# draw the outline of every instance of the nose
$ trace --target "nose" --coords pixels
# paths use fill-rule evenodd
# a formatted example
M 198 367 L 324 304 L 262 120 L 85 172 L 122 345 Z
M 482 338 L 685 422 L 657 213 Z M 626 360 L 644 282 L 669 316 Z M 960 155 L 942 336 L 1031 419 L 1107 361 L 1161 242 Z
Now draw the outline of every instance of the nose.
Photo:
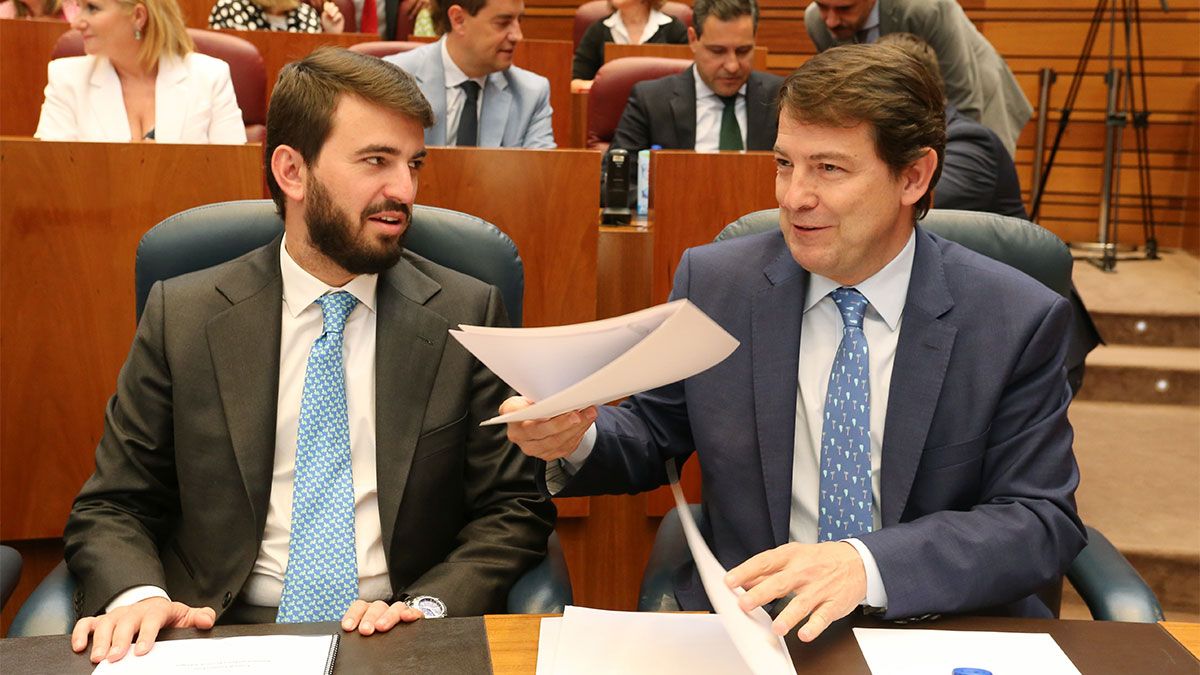
M 387 199 L 401 202 L 410 206 L 414 204 L 417 188 L 417 173 L 406 164 L 402 164 L 384 187 L 384 192 L 383 196 Z
M 803 170 L 797 168 L 792 171 L 791 176 L 783 187 L 783 194 L 779 196 L 780 206 L 786 210 L 795 211 L 809 210 L 815 207 L 818 201 L 812 182 Z
M 523 38 L 523 34 L 521 28 L 519 19 L 514 19 L 510 27 L 508 36 L 509 40 L 515 43 L 520 42 Z
M 835 12 L 828 10 L 823 10 L 821 13 L 825 25 L 831 30 L 840 26 L 841 24 Z

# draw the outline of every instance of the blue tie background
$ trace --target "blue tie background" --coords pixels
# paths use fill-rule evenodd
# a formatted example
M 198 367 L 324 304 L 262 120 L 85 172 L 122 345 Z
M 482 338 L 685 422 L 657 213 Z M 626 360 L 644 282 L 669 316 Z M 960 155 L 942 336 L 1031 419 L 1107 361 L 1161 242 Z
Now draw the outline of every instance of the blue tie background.
M 870 382 L 868 345 L 862 329 L 867 300 L 854 288 L 838 288 L 830 294 L 842 315 L 843 333 L 831 370 L 823 414 L 818 541 L 837 541 L 868 532 L 872 529 L 872 508 L 870 462 Z
M 343 291 L 326 295 L 316 300 L 323 310 L 323 334 L 314 341 L 306 366 L 299 423 L 288 563 L 277 619 L 278 623 L 338 621 L 358 595 L 358 578 L 355 543 L 353 482 L 343 360 L 343 332 L 347 318 L 357 303 L 357 298 Z

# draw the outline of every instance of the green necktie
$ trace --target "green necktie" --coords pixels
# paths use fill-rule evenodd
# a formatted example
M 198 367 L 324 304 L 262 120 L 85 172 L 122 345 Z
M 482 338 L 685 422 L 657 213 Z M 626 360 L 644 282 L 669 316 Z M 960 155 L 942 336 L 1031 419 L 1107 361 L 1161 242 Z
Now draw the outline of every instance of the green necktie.
M 737 94 L 729 96 L 718 96 L 724 104 L 719 135 L 719 150 L 726 150 L 739 151 L 744 150 L 740 127 L 736 115 L 736 108 Z

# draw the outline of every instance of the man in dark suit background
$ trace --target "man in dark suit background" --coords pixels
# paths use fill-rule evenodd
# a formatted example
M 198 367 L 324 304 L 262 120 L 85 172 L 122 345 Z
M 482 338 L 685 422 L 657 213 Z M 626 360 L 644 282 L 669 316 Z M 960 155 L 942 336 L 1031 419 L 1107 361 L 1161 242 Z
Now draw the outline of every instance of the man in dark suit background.
M 775 101 L 782 79 L 775 75 L 752 70 L 758 12 L 756 0 L 697 0 L 693 5 L 693 28 L 688 29 L 689 44 L 694 54 L 694 64 L 679 74 L 636 83 L 614 135 L 611 147 L 634 152 L 657 145 L 665 149 L 693 149 L 699 151 L 732 150 L 770 150 L 774 145 L 777 122 Z
M 160 627 L 210 627 L 215 623 L 341 620 L 343 628 L 369 635 L 418 618 L 500 611 L 517 576 L 543 556 L 555 511 L 534 487 L 533 465 L 494 428 L 479 426 L 511 391 L 448 336 L 447 328 L 460 324 L 504 325 L 507 318 L 497 289 L 407 252 L 403 247 L 425 149 L 423 130 L 434 122 L 429 106 L 411 77 L 391 64 L 341 49 L 322 49 L 284 69 L 272 96 L 265 149 L 269 186 L 284 219 L 284 236 L 234 261 L 155 284 L 106 415 L 94 472 L 76 499 L 64 533 L 67 562 L 78 583 L 73 650 L 84 651 L 93 636 L 92 661 L 122 659 L 135 638 L 137 654 L 149 651 Z
M 727 584 L 749 588 L 739 601 L 746 610 L 785 598 L 773 627 L 781 635 L 803 620 L 798 636 L 806 642 L 858 607 L 891 619 L 957 612 L 1051 616 L 1034 592 L 1057 579 L 1086 542 L 1073 497 L 1079 478 L 1066 411 L 1071 397 L 1063 368 L 1070 308 L 1066 300 L 1020 272 L 925 231 L 917 224 L 928 208 L 945 141 L 943 97 L 921 63 L 893 46 L 853 45 L 833 48 L 811 59 L 783 83 L 776 153 L 780 230 L 689 249 L 678 267 L 672 298 L 688 298 L 742 343 L 726 360 L 699 375 L 628 398 L 625 403 L 508 425 L 509 436 L 527 454 L 546 460 L 546 489 L 554 495 L 641 492 L 666 483 L 665 463 L 698 456 L 708 543 L 728 573 Z M 695 569 L 683 568 L 675 574 L 675 596 L 684 610 L 709 607 Z M 514 397 L 500 411 L 518 410 L 528 402 Z

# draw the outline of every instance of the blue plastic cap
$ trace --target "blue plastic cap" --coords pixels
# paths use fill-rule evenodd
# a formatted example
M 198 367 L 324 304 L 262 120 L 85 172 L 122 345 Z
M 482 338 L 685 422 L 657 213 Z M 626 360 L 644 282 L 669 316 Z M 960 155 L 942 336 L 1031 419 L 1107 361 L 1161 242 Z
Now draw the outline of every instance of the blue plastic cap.
M 991 672 L 985 669 L 965 667 L 954 669 L 952 675 L 993 675 Z
M 653 144 L 650 149 L 653 150 L 661 150 L 662 146 L 658 144 Z

